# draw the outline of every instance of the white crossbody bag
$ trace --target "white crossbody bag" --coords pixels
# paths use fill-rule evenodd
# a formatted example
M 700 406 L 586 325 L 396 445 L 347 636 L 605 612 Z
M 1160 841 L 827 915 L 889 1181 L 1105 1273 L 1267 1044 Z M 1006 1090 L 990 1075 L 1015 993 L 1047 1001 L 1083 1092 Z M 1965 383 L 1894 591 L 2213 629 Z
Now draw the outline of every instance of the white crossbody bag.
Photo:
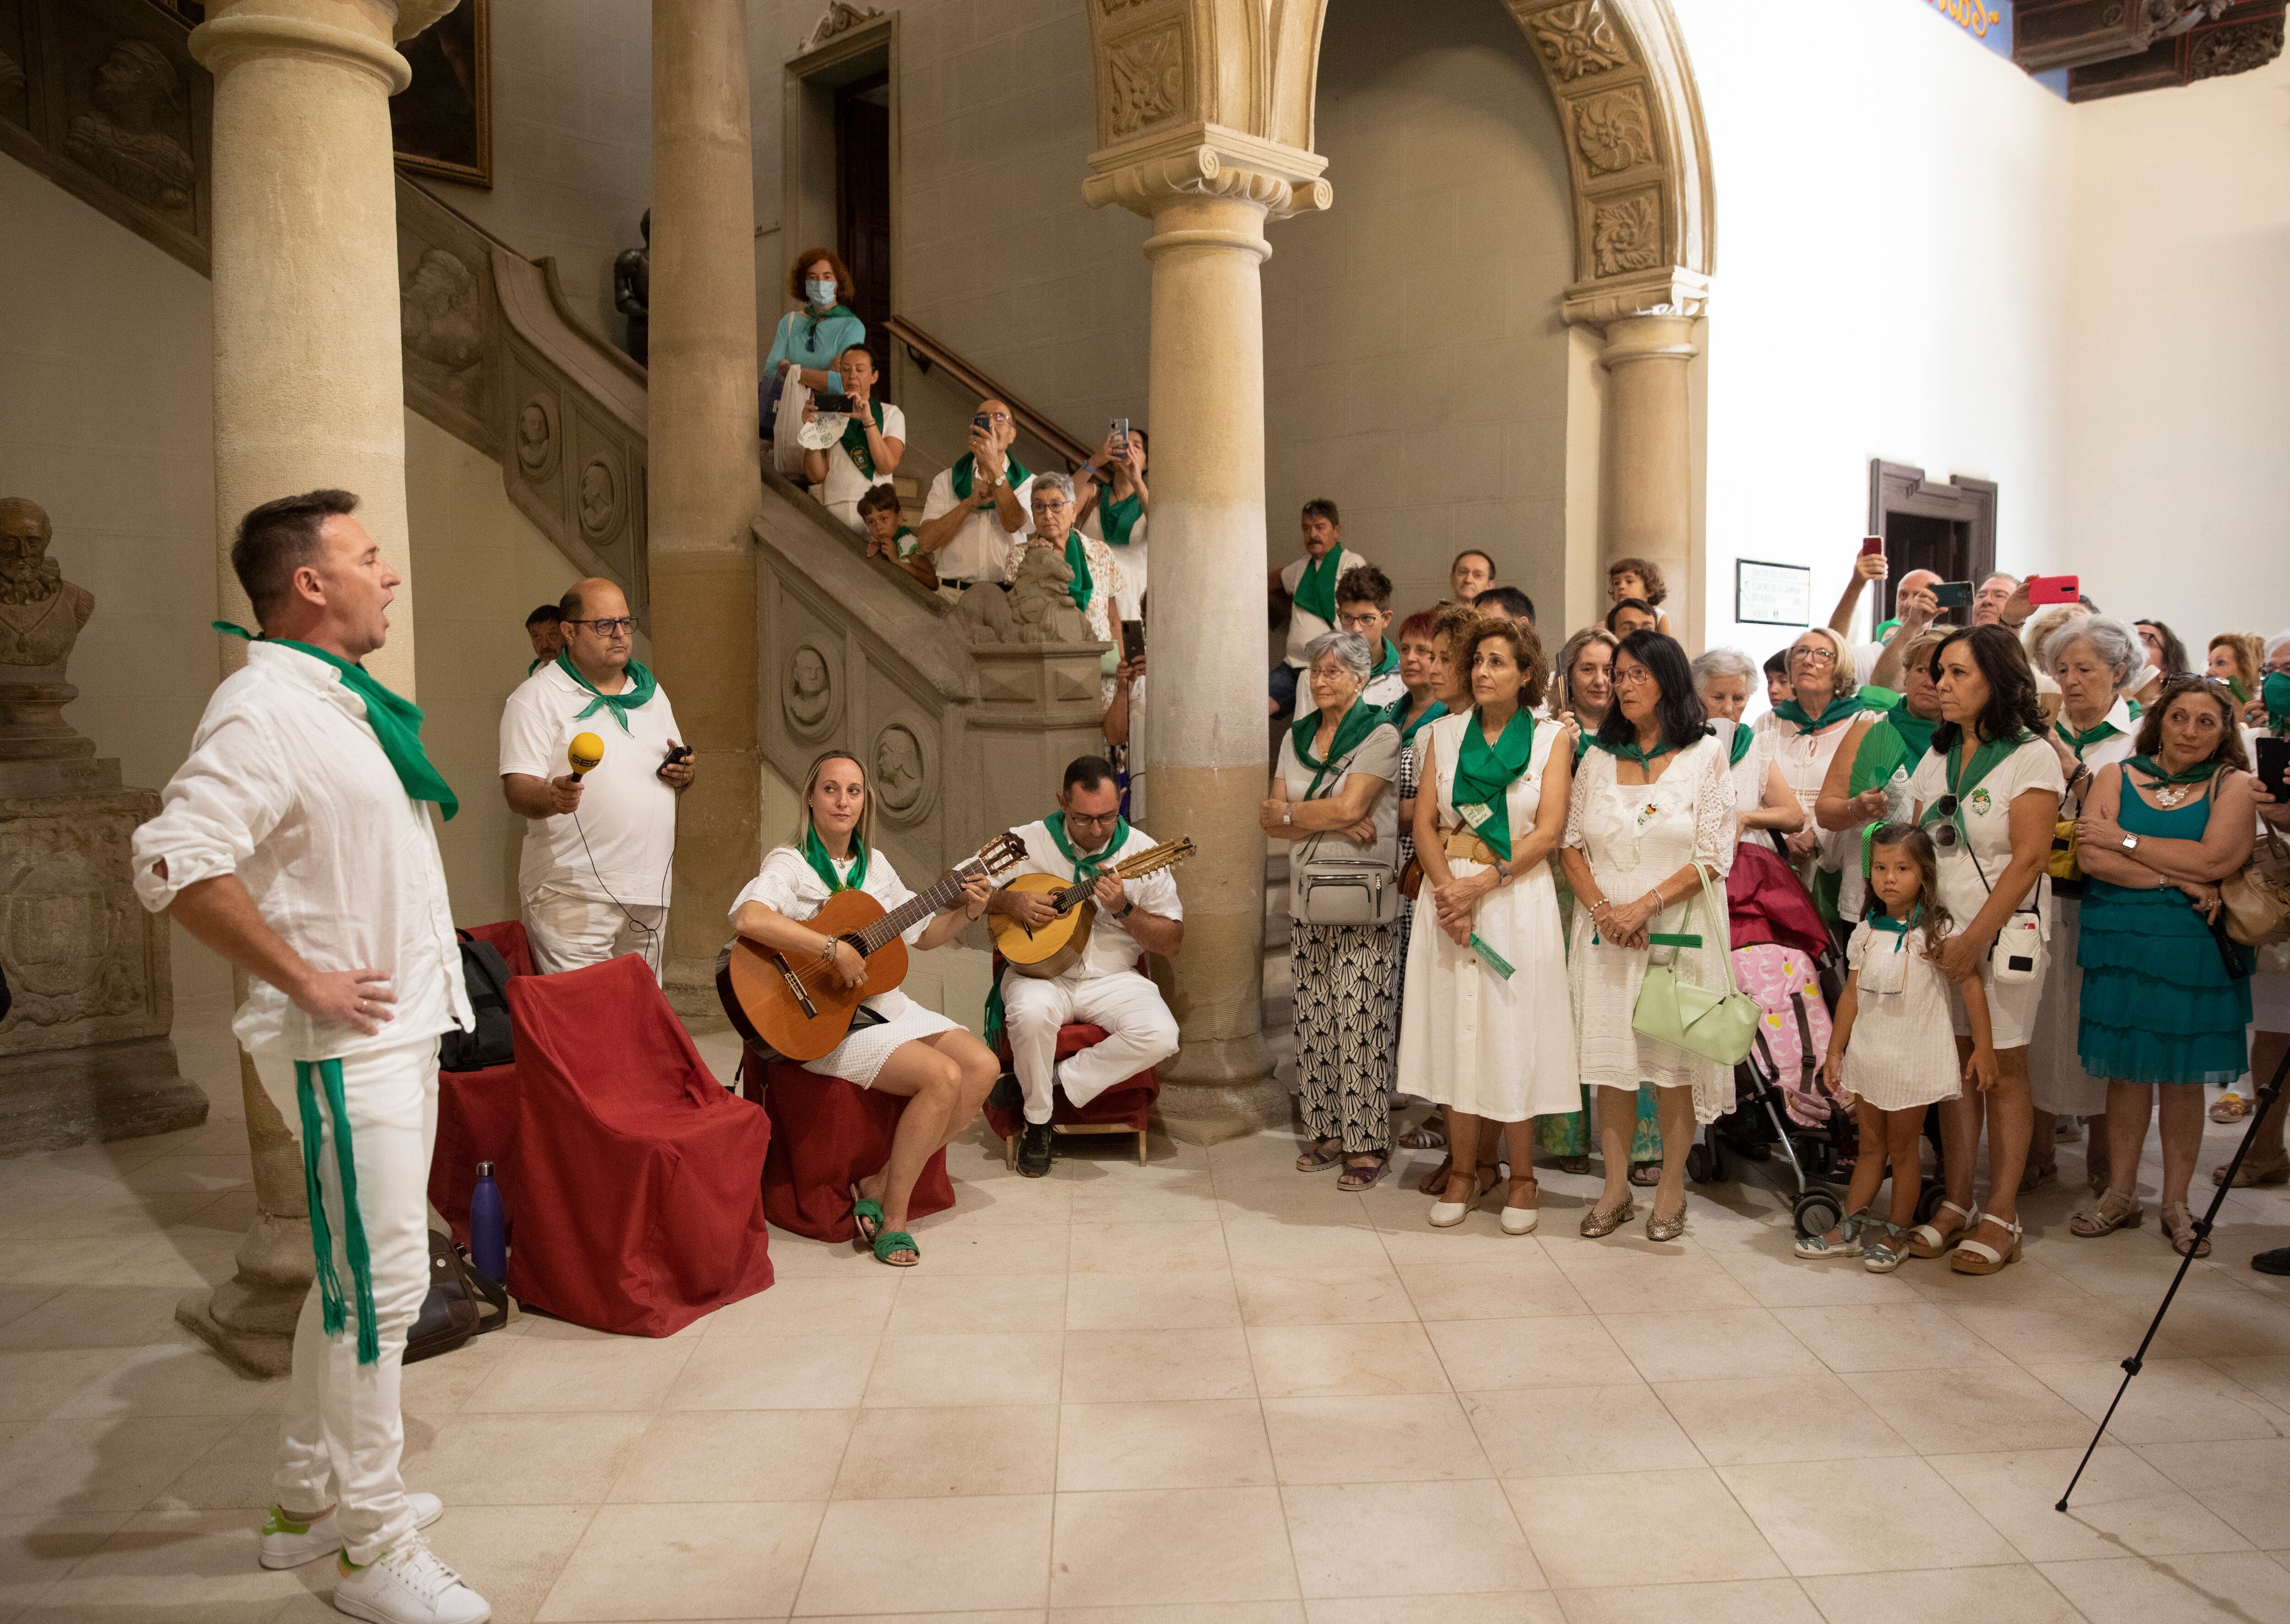
M 1312 925 L 1370 925 L 1391 923 L 1396 918 L 1401 893 L 1392 864 L 1366 858 L 1321 855 L 1327 832 L 1311 836 L 1296 854 L 1292 885 L 1292 914 L 1296 923 Z M 1341 780 L 1358 746 L 1354 751 L 1324 774 L 1330 796 Z

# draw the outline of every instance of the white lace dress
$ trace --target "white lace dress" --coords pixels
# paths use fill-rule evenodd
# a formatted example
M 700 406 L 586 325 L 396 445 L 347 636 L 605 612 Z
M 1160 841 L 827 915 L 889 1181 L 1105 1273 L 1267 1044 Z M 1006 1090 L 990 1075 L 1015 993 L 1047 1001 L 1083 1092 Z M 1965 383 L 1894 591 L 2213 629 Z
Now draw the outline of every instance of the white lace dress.
M 1480 900 L 1474 921 L 1476 932 L 1515 968 L 1508 981 L 1487 968 L 1469 947 L 1459 947 L 1440 930 L 1429 876 L 1413 906 L 1398 1054 L 1398 1088 L 1470 1115 L 1507 1123 L 1580 1110 L 1574 1035 L 1570 1000 L 1563 990 L 1565 955 L 1556 886 L 1549 862 L 1515 869 L 1513 881 Z M 1539 814 L 1543 779 L 1553 748 L 1572 748 L 1564 728 L 1540 721 L 1526 769 L 1508 790 L 1507 811 L 1514 844 L 1523 843 Z M 1443 831 L 1464 827 L 1453 796 L 1464 728 L 1476 724 L 1474 712 L 1430 724 L 1437 773 L 1438 821 Z M 1449 867 L 1459 879 L 1481 872 L 1482 864 L 1450 857 Z
M 1691 901 L 1692 930 L 1702 937 L 1701 948 L 1676 949 L 1681 977 L 1704 988 L 1723 988 L 1726 972 L 1719 957 L 1729 947 L 1722 885 L 1735 849 L 1732 775 L 1724 747 L 1708 736 L 1675 756 L 1653 785 L 1624 786 L 1617 782 L 1615 756 L 1593 747 L 1577 764 L 1564 844 L 1584 852 L 1602 893 L 1619 906 L 1636 900 L 1693 860 L 1705 864 L 1719 883 L 1717 916 L 1696 891 Z M 1568 968 L 1583 1084 L 1634 1091 L 1642 1084 L 1693 1089 L 1697 1122 L 1712 1122 L 1734 1102 L 1731 1069 L 1684 1050 L 1638 1035 L 1631 1016 L 1650 954 L 1599 941 L 1588 907 L 1576 907 Z M 1685 932 L 1688 903 L 1664 909 L 1650 928 L 1667 934 Z

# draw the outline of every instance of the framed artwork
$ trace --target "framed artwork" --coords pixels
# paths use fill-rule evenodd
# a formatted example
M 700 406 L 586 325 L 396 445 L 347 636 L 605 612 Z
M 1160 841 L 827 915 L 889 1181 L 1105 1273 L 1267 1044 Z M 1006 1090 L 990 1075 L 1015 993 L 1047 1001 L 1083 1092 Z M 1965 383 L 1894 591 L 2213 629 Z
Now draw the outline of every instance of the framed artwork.
M 401 168 L 484 188 L 492 185 L 489 28 L 489 0 L 462 0 L 458 6 L 398 49 L 413 69 L 409 87 L 389 100 L 395 155 Z
M 1810 624 L 1810 567 L 1740 559 L 1736 560 L 1736 609 L 1734 618 L 1737 623 L 1804 627 Z

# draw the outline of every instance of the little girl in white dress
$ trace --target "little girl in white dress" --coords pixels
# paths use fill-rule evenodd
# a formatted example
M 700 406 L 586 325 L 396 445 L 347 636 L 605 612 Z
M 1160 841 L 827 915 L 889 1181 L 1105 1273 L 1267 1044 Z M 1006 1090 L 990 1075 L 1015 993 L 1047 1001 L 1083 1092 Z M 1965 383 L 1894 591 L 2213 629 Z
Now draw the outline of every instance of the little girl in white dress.
M 1936 854 L 1929 836 L 1910 825 L 1894 822 L 1877 830 L 1870 842 L 1870 908 L 1847 942 L 1848 982 L 1837 1011 L 1822 1080 L 1838 1100 L 1856 1104 L 1860 1146 L 1846 1203 L 1846 1214 L 1834 1229 L 1798 1242 L 1797 1255 L 1811 1259 L 1860 1256 L 1870 1272 L 1891 1273 L 1908 1254 L 1907 1237 L 1920 1192 L 1919 1145 L 1927 1106 L 1958 1096 L 1962 1080 L 1986 1091 L 1996 1080 L 1996 1064 L 1986 1004 L 1976 973 L 1959 984 L 1974 1035 L 1974 1051 L 1959 1075 L 1945 982 L 1934 957 L 1953 924 L 1938 896 Z M 1870 1211 L 1889 1160 L 1894 1169 L 1889 1219 L 1875 1218 Z

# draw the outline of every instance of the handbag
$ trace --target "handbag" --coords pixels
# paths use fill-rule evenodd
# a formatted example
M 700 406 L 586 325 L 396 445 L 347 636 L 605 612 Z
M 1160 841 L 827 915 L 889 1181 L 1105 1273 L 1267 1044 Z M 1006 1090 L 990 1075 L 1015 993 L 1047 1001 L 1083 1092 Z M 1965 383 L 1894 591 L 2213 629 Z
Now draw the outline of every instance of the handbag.
M 2267 828 L 2245 868 L 2221 882 L 2226 932 L 2238 943 L 2262 948 L 2290 940 L 2290 850 L 2271 828 Z
M 1412 855 L 1400 872 L 1398 884 L 1401 895 L 1411 902 L 1418 899 L 1425 876 L 1425 871 L 1419 859 Z
M 1726 982 L 1723 992 L 1681 980 L 1677 968 L 1680 948 L 1702 946 L 1701 937 L 1688 931 L 1652 935 L 1651 945 L 1671 948 L 1669 962 L 1648 964 L 1631 1017 L 1635 1031 L 1729 1068 L 1739 1065 L 1750 1054 L 1763 1011 L 1755 999 L 1739 991 L 1734 980 L 1730 953 L 1721 950 L 1718 955 Z M 1701 881 L 1702 893 L 1721 929 L 1726 916 L 1716 900 L 1711 876 L 1699 861 L 1693 865 Z M 1688 898 L 1683 924 L 1692 926 L 1694 899 Z
M 1293 868 L 1291 910 L 1294 922 L 1314 926 L 1356 926 L 1389 924 L 1396 918 L 1401 893 L 1397 877 L 1390 863 L 1358 858 L 1318 856 L 1326 834 L 1313 835 L 1301 861 Z M 1330 795 L 1341 780 L 1352 757 L 1348 756 L 1341 764 L 1331 765 L 1325 774 Z
M 2084 877 L 2079 863 L 2078 820 L 2071 818 L 2056 819 L 2050 852 L 2046 863 L 2046 873 L 2054 881 L 2080 882 Z
M 448 1235 L 433 1229 L 428 1232 L 430 1263 L 429 1285 L 414 1324 L 409 1329 L 402 1362 L 410 1364 L 457 1350 L 476 1336 L 500 1328 L 508 1319 L 507 1295 L 501 1287 L 475 1274 Z
M 785 477 L 799 481 L 804 477 L 805 449 L 799 439 L 805 407 L 811 402 L 813 392 L 795 375 L 786 377 L 778 396 L 772 449 L 774 470 Z

